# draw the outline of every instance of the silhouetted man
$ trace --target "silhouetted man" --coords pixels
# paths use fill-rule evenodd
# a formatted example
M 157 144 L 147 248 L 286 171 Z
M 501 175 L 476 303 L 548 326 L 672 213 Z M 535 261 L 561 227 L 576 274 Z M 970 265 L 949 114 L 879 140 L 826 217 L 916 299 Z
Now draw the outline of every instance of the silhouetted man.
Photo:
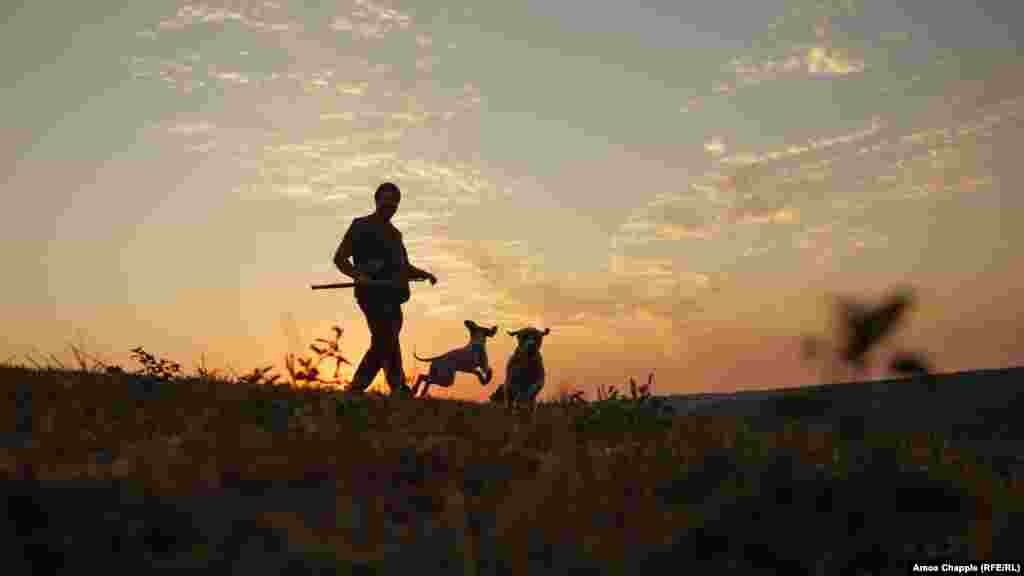
M 401 305 L 410 299 L 409 281 L 422 279 L 434 284 L 438 281 L 434 275 L 410 264 L 401 233 L 391 222 L 400 202 L 401 191 L 394 183 L 386 182 L 379 186 L 374 195 L 376 210 L 371 215 L 354 218 L 334 256 L 334 262 L 340 271 L 355 280 L 354 294 L 358 304 L 365 316 L 371 335 L 370 348 L 359 363 L 352 380 L 351 390 L 364 391 L 372 382 L 379 370 L 383 369 L 392 394 L 409 391 L 405 384 L 399 337 L 403 321 Z M 390 285 L 377 285 L 381 281 L 394 283 Z

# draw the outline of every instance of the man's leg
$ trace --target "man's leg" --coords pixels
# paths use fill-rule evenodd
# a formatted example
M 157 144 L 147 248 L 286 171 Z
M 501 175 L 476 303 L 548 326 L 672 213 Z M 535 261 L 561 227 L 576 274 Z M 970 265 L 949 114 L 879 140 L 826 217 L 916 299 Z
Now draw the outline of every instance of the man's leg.
M 395 304 L 389 311 L 387 324 L 388 330 L 388 346 L 386 352 L 382 353 L 381 358 L 387 381 L 392 394 L 407 392 L 400 343 L 400 334 L 403 323 L 403 316 L 400 304 Z
M 382 368 L 381 353 L 387 346 L 383 343 L 387 331 L 385 322 L 381 322 L 379 307 L 359 300 L 358 304 L 366 319 L 371 336 L 370 346 L 358 365 L 351 382 L 350 389 L 359 391 L 363 391 L 370 386 L 377 373 Z

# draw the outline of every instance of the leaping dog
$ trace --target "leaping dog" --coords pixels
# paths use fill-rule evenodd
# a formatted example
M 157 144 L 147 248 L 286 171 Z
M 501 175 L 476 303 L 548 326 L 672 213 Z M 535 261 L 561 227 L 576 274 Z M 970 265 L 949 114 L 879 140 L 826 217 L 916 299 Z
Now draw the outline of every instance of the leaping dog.
M 431 385 L 438 385 L 446 388 L 453 385 L 456 372 L 464 372 L 476 375 L 484 387 L 492 380 L 493 372 L 486 354 L 486 339 L 495 336 L 497 331 L 497 325 L 490 328 L 482 327 L 470 320 L 463 322 L 470 333 L 470 342 L 465 346 L 431 358 L 420 358 L 414 352 L 414 357 L 419 361 L 430 362 L 430 367 L 428 373 L 419 375 L 412 389 L 412 396 L 417 396 L 421 384 L 425 384 L 420 395 L 426 396 L 428 390 Z
M 497 388 L 490 398 L 492 402 L 503 401 L 506 407 L 511 407 L 514 403 L 527 404 L 533 407 L 537 396 L 545 383 L 545 371 L 540 350 L 544 337 L 550 333 L 549 327 L 542 331 L 533 327 L 527 327 L 507 334 L 518 339 L 517 347 L 507 363 L 505 383 Z

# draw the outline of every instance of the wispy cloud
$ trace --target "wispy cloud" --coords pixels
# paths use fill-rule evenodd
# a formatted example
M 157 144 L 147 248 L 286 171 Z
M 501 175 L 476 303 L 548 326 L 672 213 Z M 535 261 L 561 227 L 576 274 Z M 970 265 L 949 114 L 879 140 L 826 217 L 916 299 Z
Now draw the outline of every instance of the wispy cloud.
M 288 21 L 282 17 L 280 5 L 272 3 L 246 3 L 236 4 L 228 2 L 229 6 L 215 6 L 208 3 L 186 4 L 180 7 L 174 15 L 160 21 L 157 26 L 157 30 L 167 32 L 180 31 L 198 25 L 237 24 L 254 31 L 273 32 L 285 32 L 296 26 L 295 22 Z
M 734 86 L 748 86 L 786 78 L 815 77 L 839 77 L 864 72 L 866 65 L 863 60 L 851 57 L 840 50 L 826 45 L 795 46 L 791 53 L 779 59 L 755 61 L 737 58 L 731 61 L 732 70 L 735 76 Z M 732 89 L 720 90 L 727 91 Z
M 436 65 L 440 62 L 440 58 L 433 56 L 424 56 L 416 59 L 415 64 L 416 69 L 425 72 L 429 72 L 433 70 Z
M 762 32 L 753 38 L 751 54 L 734 57 L 722 66 L 722 71 L 727 77 L 715 79 L 702 93 L 692 96 L 678 110 L 685 113 L 699 109 L 709 100 L 733 95 L 739 90 L 775 81 L 804 81 L 814 79 L 834 79 L 861 74 L 869 69 L 869 64 L 864 58 L 855 54 L 856 48 L 846 46 L 833 31 L 834 17 L 841 15 L 852 15 L 855 11 L 824 3 L 802 6 L 791 6 Z
M 382 40 L 391 32 L 396 29 L 403 30 L 409 29 L 412 25 L 412 18 L 407 14 L 386 6 L 367 0 L 356 0 L 350 13 L 338 15 L 332 21 L 330 27 L 333 31 L 351 33 L 353 37 L 362 40 Z
M 441 317 L 455 314 L 454 303 L 459 302 L 458 313 L 491 318 L 502 324 L 546 326 L 558 331 L 585 327 L 589 334 L 611 334 L 624 323 L 641 321 L 643 325 L 664 324 L 667 340 L 673 329 L 681 327 L 691 315 L 700 311 L 694 296 L 709 285 L 710 279 L 707 275 L 676 271 L 668 260 L 613 258 L 608 273 L 557 273 L 545 268 L 537 255 L 527 253 L 521 245 L 446 240 L 436 247 L 424 261 L 447 271 L 445 281 L 449 291 L 428 295 L 421 305 Z M 466 302 L 464 294 L 478 294 L 471 302 Z
M 172 134 L 179 134 L 189 136 L 199 134 L 205 134 L 214 130 L 215 128 L 214 124 L 204 121 L 197 122 L 185 122 L 173 124 L 167 127 L 167 131 Z
M 212 77 L 232 84 L 249 84 L 250 80 L 246 75 L 238 72 L 225 72 L 217 71 L 212 74 Z
M 219 146 L 216 140 L 209 140 L 204 142 L 194 145 L 188 147 L 189 151 L 200 153 L 208 153 L 214 150 Z
M 798 156 L 812 152 L 819 152 L 836 146 L 854 143 L 878 134 L 883 126 L 881 119 L 875 116 L 867 127 L 850 133 L 815 139 L 810 139 L 804 142 L 788 144 L 778 149 L 761 153 L 741 153 L 723 157 L 720 161 L 725 164 L 748 165 L 781 160 Z
M 708 141 L 704 144 L 704 149 L 708 152 L 715 156 L 719 156 L 725 153 L 726 148 L 724 144 L 721 139 L 716 137 Z
M 365 94 L 369 86 L 368 82 L 360 82 L 353 84 L 338 84 L 336 87 L 338 93 L 353 96 L 361 96 Z
M 352 112 L 332 112 L 328 113 L 324 113 L 320 114 L 320 120 L 331 121 L 338 120 L 350 122 L 355 119 L 355 114 Z

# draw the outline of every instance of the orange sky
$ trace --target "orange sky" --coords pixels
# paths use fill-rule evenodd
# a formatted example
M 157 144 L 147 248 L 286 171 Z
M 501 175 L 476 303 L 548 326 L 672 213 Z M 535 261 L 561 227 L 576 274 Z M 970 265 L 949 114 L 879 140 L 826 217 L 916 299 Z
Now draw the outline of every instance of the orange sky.
M 907 284 L 918 289 L 918 308 L 882 354 L 898 346 L 926 352 L 941 371 L 1021 364 L 1021 209 L 1019 152 L 1024 98 L 1018 3 L 893 6 L 855 2 L 717 2 L 698 8 L 665 1 L 597 7 L 574 0 L 479 7 L 449 1 L 428 6 L 359 0 L 315 8 L 299 3 L 152 3 L 128 8 L 109 1 L 70 6 L 59 21 L 35 4 L 15 9 L 0 30 L 4 68 L 15 80 L 0 89 L 13 114 L 0 134 L 0 183 L 12 209 L 0 212 L 6 279 L 0 359 L 53 352 L 65 359 L 68 342 L 129 366 L 128 351 L 137 345 L 192 366 L 204 352 L 212 365 L 248 371 L 343 326 L 343 349 L 355 363 L 368 345 L 368 334 L 349 291 L 309 291 L 309 284 L 342 280 L 330 260 L 348 222 L 371 211 L 373 189 L 384 179 L 401 185 L 404 199 L 394 222 L 403 231 L 413 263 L 436 274 L 438 285 L 414 285 L 402 339 L 409 373 L 424 368 L 411 354 L 436 355 L 466 342 L 465 318 L 503 329 L 488 346 L 499 384 L 514 340 L 503 332 L 530 324 L 553 331 L 543 344 L 552 393 L 563 380 L 592 388 L 655 372 L 657 393 L 780 387 L 816 383 L 821 372 L 799 361 L 799 336 L 826 329 L 830 293 L 877 299 L 890 287 Z M 477 399 L 485 394 L 473 376 L 462 375 L 451 395 Z

